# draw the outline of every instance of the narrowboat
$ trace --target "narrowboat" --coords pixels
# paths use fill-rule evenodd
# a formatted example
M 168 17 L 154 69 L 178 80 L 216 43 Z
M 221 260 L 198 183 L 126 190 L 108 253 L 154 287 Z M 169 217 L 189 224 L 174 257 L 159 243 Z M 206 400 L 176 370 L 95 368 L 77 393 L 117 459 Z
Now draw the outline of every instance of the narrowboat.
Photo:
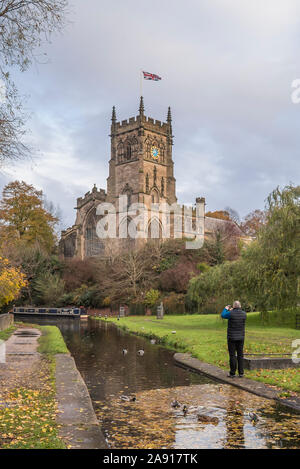
M 16 315 L 23 315 L 44 316 L 69 317 L 80 318 L 81 314 L 80 308 L 51 308 L 37 307 L 39 308 L 31 307 L 14 307 L 12 313 Z

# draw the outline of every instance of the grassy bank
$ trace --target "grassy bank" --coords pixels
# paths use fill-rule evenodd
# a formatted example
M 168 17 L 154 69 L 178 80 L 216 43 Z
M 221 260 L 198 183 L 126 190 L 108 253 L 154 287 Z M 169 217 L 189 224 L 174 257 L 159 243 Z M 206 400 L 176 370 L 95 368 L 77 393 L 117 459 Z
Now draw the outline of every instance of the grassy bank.
M 39 344 L 38 351 L 41 353 L 52 356 L 59 353 L 69 353 L 61 333 L 59 329 L 55 326 L 39 326 L 38 328 L 42 331 L 42 335 L 39 339 Z
M 56 421 L 56 417 L 58 410 L 56 398 L 55 375 L 55 353 L 69 353 L 62 336 L 58 328 L 54 326 L 39 326 L 26 324 L 26 326 L 38 328 L 43 333 L 39 340 L 38 351 L 43 355 L 37 367 L 32 368 L 32 373 L 26 383 L 22 378 L 20 381 L 21 386 L 18 386 L 19 377 L 16 375 L 14 386 L 9 388 L 0 399 L 5 402 L 6 406 L 0 408 L 0 447 L 8 449 L 61 449 L 65 448 L 65 443 L 58 437 L 59 427 Z
M 139 316 L 123 318 L 119 321 L 113 318 L 108 319 L 121 327 L 131 332 L 137 333 L 149 338 L 155 337 L 159 339 L 160 343 L 179 351 L 189 352 L 195 357 L 208 363 L 214 364 L 224 369 L 228 369 L 228 355 L 226 337 L 227 321 L 222 319 L 217 315 L 182 315 L 180 316 L 165 316 L 163 320 L 158 320 L 154 317 Z M 277 316 L 270 314 L 270 320 L 267 326 L 261 324 L 259 313 L 249 313 L 246 328 L 245 353 L 291 353 L 293 350 L 291 345 L 293 340 L 300 339 L 300 331 L 287 327 L 278 327 L 277 322 Z M 288 369 L 286 370 L 253 370 L 244 372 L 247 377 L 276 386 L 288 391 L 300 391 L 300 376 L 299 369 Z M 176 330 L 176 334 L 171 333 Z
M 14 332 L 16 330 L 16 326 L 14 325 L 11 326 L 3 331 L 0 331 L 0 340 L 4 340 L 4 341 L 8 339 Z

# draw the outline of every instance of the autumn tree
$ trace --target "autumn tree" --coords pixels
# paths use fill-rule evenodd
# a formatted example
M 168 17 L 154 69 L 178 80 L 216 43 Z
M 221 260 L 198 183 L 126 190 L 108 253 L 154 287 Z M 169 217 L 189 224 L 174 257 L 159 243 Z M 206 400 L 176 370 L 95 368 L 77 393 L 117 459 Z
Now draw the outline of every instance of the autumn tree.
M 175 266 L 170 269 L 164 271 L 160 274 L 159 281 L 160 288 L 164 291 L 173 291 L 179 293 L 183 293 L 187 291 L 188 285 L 191 278 L 196 275 L 197 269 L 195 265 L 191 262 L 182 259 Z
M 230 221 L 230 220 L 237 224 L 241 223 L 240 222 L 240 218 L 238 212 L 230 207 L 227 207 L 223 210 L 219 210 L 206 212 L 205 215 L 207 217 L 213 218 Z
M 0 307 L 1 307 L 11 302 L 17 298 L 20 293 L 21 289 L 26 286 L 26 282 L 25 275 L 17 267 L 11 266 L 8 260 L 0 256 Z
M 99 286 L 107 297 L 108 295 L 111 299 L 112 303 L 129 303 L 132 301 L 143 301 L 144 295 L 148 289 L 156 287 L 159 275 L 159 266 L 162 259 L 162 247 L 150 242 L 140 249 L 130 251 L 108 260 L 99 262 L 97 269 L 98 270 Z
M 12 265 L 20 269 L 26 276 L 27 282 L 26 286 L 22 290 L 21 300 L 26 303 L 34 304 L 36 299 L 36 292 L 34 288 L 36 280 L 43 276 L 45 272 L 62 275 L 63 269 L 63 263 L 59 260 L 57 256 L 46 251 L 39 243 L 29 244 L 21 242 L 17 243 L 13 243 L 2 243 L 2 251 L 9 260 Z
M 10 183 L 4 187 L 0 206 L 1 236 L 0 240 L 2 245 L 9 244 L 17 244 L 32 245 L 37 244 L 49 252 L 53 249 L 56 240 L 54 230 L 57 219 L 44 208 L 42 191 L 38 191 L 31 185 L 26 184 L 24 181 L 16 181 Z
M 219 219 L 226 220 L 230 220 L 229 213 L 225 210 L 219 210 L 217 211 L 210 211 L 206 213 L 205 214 L 206 217 L 214 218 Z
M 40 56 L 36 53 L 36 49 L 49 40 L 54 31 L 63 31 L 67 9 L 67 0 L 0 0 L 0 82 L 1 86 L 0 101 L 0 163 L 9 159 L 14 159 L 22 157 L 28 152 L 28 148 L 22 143 L 22 139 L 26 117 L 22 109 L 21 102 L 16 88 L 11 77 L 10 71 L 12 67 L 17 68 L 23 72 L 27 69 L 33 60 L 40 61 Z
M 116 302 L 123 301 L 126 303 L 137 298 L 141 289 L 141 285 L 144 283 L 146 272 L 145 260 L 141 258 L 138 251 L 132 251 L 119 257 L 117 261 L 112 265 L 110 266 L 109 275 L 102 279 L 102 285 L 104 286 L 112 300 Z
M 240 225 L 240 226 L 242 230 L 245 234 L 246 235 L 254 237 L 258 234 L 259 230 L 266 224 L 267 218 L 267 212 L 266 210 L 262 210 L 256 209 L 248 214 L 244 219 Z

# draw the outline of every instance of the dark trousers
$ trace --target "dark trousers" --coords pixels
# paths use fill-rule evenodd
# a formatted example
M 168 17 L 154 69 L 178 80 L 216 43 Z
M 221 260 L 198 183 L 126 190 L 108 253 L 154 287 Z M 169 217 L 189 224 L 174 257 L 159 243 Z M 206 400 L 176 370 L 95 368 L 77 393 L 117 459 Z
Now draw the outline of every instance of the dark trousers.
M 237 365 L 238 363 L 238 369 L 239 375 L 244 375 L 243 354 L 244 340 L 236 340 L 228 339 L 228 348 L 230 359 L 230 374 L 235 376 Z

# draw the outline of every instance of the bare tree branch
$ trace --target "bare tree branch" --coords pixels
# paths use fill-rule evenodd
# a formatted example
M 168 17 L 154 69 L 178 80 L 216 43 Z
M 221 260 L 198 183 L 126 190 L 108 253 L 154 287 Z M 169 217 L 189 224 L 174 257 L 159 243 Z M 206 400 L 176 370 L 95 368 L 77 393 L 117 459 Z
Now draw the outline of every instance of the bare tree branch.
M 9 72 L 9 67 L 17 67 L 24 72 L 35 58 L 34 51 L 44 43 L 49 42 L 51 35 L 55 32 L 61 32 L 65 24 L 68 0 L 0 0 L 0 117 L 0 166 L 8 160 L 13 160 L 23 158 L 29 154 L 29 149 L 22 141 L 25 131 L 25 123 L 28 117 L 22 110 L 21 101 Z

